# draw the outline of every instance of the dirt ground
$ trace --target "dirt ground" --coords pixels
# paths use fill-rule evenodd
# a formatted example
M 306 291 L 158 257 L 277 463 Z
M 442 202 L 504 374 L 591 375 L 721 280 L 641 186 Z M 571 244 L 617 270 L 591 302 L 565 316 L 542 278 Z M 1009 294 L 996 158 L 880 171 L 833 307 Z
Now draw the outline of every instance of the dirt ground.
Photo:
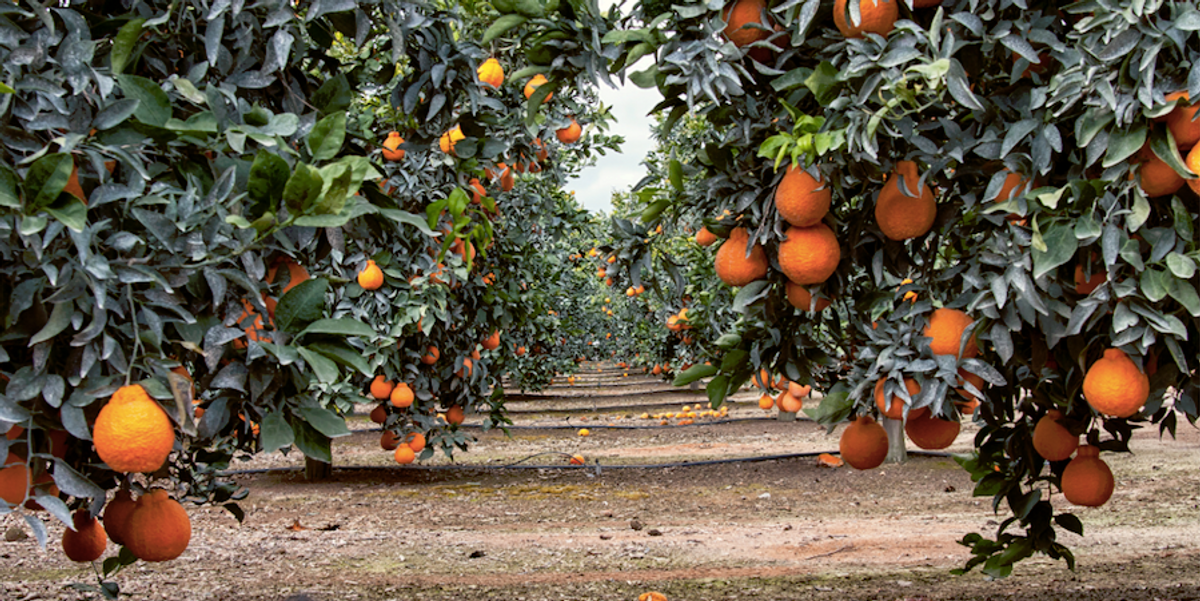
M 509 404 L 516 427 L 507 435 L 473 429 L 476 445 L 452 462 L 440 456 L 416 468 L 399 468 L 378 445 L 378 431 L 363 417 L 352 418 L 353 435 L 335 441 L 333 478 L 309 483 L 297 470 L 237 475 L 236 480 L 251 490 L 242 525 L 221 509 L 189 507 L 194 536 L 183 558 L 163 564 L 138 564 L 116 576 L 123 592 L 139 599 L 303 600 L 378 599 L 635 600 L 640 593 L 655 589 L 676 600 L 741 599 L 871 599 L 903 601 L 958 599 L 1200 600 L 1200 433 L 1185 424 L 1177 440 L 1160 440 L 1153 430 L 1138 432 L 1130 455 L 1105 455 L 1117 478 L 1117 492 L 1104 508 L 1075 508 L 1087 536 L 1059 535 L 1077 556 L 1077 571 L 1042 557 L 1023 562 L 1010 578 L 993 582 L 977 572 L 953 577 L 969 553 L 955 542 L 971 531 L 994 537 L 999 520 L 988 499 L 971 497 L 972 482 L 950 457 L 920 457 L 866 472 L 821 466 L 811 453 L 837 450 L 837 438 L 810 422 L 768 419 L 751 391 L 735 397 L 727 419 L 699 418 L 693 426 L 665 426 L 639 415 L 681 412 L 683 404 L 703 403 L 702 395 L 639 376 L 588 367 L 571 387 L 563 378 L 548 392 L 515 397 Z M 90 568 L 66 561 L 55 541 L 45 552 L 26 539 L 0 544 L 0 600 L 76 599 L 71 582 L 96 582 Z M 304 461 L 296 453 L 255 458 L 246 468 L 299 467 Z M 951 451 L 966 451 L 976 430 L 967 425 Z M 585 455 L 587 467 L 566 466 L 570 454 Z M 13 515 L 0 518 L 0 530 L 20 523 Z M 785 455 L 782 459 L 752 462 L 727 460 Z M 50 523 L 52 540 L 61 536 L 62 525 Z M 1057 509 L 1069 507 L 1060 495 L 1053 496 Z

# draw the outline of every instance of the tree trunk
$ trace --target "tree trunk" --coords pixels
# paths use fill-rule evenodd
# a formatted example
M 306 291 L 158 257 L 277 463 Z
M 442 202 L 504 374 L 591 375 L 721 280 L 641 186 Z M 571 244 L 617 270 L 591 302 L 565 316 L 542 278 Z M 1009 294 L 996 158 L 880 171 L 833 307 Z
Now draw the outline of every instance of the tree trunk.
M 889 446 L 885 462 L 890 463 L 902 463 L 906 461 L 907 457 L 903 420 L 893 420 L 882 416 L 881 420 L 888 436 Z
M 305 456 L 305 477 L 306 481 L 317 481 L 326 479 L 331 476 L 331 464 L 319 461 L 310 457 Z

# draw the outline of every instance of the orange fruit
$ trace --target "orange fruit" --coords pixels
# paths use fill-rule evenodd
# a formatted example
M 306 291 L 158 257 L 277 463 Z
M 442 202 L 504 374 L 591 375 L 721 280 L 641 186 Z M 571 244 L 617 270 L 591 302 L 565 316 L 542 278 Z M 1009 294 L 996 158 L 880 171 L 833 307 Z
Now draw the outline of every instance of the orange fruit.
M 6 467 L 0 470 L 0 498 L 10 505 L 15 506 L 23 501 L 32 483 L 30 472 L 27 465 L 10 452 Z
M 936 217 L 937 207 L 932 191 L 927 184 L 923 184 L 918 192 L 916 187 L 919 180 L 917 164 L 911 161 L 900 161 L 880 192 L 875 207 L 875 215 L 876 221 L 884 235 L 891 240 L 901 241 L 923 236 L 931 230 Z M 899 182 L 903 178 L 906 191 L 901 191 Z
M 381 287 L 384 281 L 383 273 L 373 260 L 368 260 L 365 266 L 357 275 L 357 282 L 364 290 L 375 290 Z
M 887 456 L 888 448 L 888 435 L 882 426 L 869 416 L 863 415 L 852 421 L 843 432 L 839 440 L 839 454 L 844 461 L 856 469 L 863 470 L 872 469 L 881 465 Z
M 771 410 L 775 405 L 775 399 L 768 394 L 763 394 L 758 401 L 758 405 L 762 410 L 767 411 Z
M 109 538 L 115 545 L 125 545 L 125 538 L 124 534 L 127 528 L 129 516 L 137 506 L 130 491 L 126 489 L 119 489 L 112 500 L 106 504 L 103 515 L 104 528 Z
M 786 282 L 786 295 L 789 302 L 793 307 L 806 311 L 811 311 L 820 312 L 831 305 L 831 301 L 826 298 L 818 298 L 814 306 L 812 302 L 814 298 L 806 287 L 795 283 L 790 280 Z
M 370 412 L 369 416 L 371 421 L 378 424 L 382 424 L 386 422 L 388 413 L 384 404 L 379 404 Z
M 649 592 L 643 593 L 638 597 L 638 601 L 668 601 L 666 596 L 663 593 L 655 591 L 651 591 Z
M 406 445 L 398 445 L 394 450 L 394 459 L 398 464 L 405 465 L 413 463 L 416 458 L 416 454 L 411 448 Z
M 1008 171 L 1003 183 L 994 202 L 1003 202 L 1018 196 L 1018 192 L 1024 190 L 1027 183 L 1029 183 L 1029 179 L 1019 173 Z
M 836 27 L 846 38 L 858 38 L 863 37 L 865 33 L 874 33 L 886 37 L 892 29 L 899 16 L 898 0 L 858 0 L 861 20 L 857 25 L 852 24 L 847 5 L 847 0 L 836 0 L 833 9 L 833 14 Z
M 1108 348 L 1102 357 L 1090 366 L 1083 381 L 1082 392 L 1089 405 L 1099 414 L 1121 418 L 1132 416 L 1144 405 L 1149 395 L 1149 379 L 1120 349 Z
M 153 489 L 138 499 L 127 520 L 122 536 L 126 539 L 125 545 L 135 556 L 144 561 L 151 562 L 169 561 L 179 557 L 187 548 L 191 535 L 191 526 L 189 517 L 183 507 L 162 489 Z
M 1186 91 L 1174 96 L 1183 99 L 1184 103 L 1180 104 L 1168 114 L 1166 119 L 1167 127 L 1172 134 L 1179 148 L 1189 149 L 1194 147 L 1200 140 L 1200 121 L 1193 120 L 1200 107 L 1200 103 L 1191 105 L 1186 104 L 1190 100 Z
M 753 281 L 766 277 L 768 270 L 768 261 L 764 250 L 761 244 L 755 242 L 751 248 L 748 257 L 746 251 L 749 235 L 745 228 L 735 228 L 731 233 L 729 238 L 721 245 L 716 254 L 715 261 L 715 267 L 718 277 L 725 283 L 731 286 L 744 286 Z
M 939 308 L 930 315 L 928 324 L 923 331 L 923 335 L 931 338 L 930 347 L 934 355 L 959 355 L 962 335 L 974 322 L 967 314 L 957 309 Z M 978 355 L 978 346 L 973 333 L 962 349 L 962 358 L 973 358 Z
M 804 228 L 792 226 L 785 231 L 786 240 L 779 244 L 778 257 L 780 268 L 791 282 L 804 286 L 823 283 L 836 271 L 841 255 L 839 243 L 833 231 L 822 222 L 813 226 Z
M 1191 148 L 1185 158 L 1185 164 L 1191 172 L 1200 175 L 1200 143 Z M 1198 194 L 1200 194 L 1200 178 L 1190 178 L 1185 181 L 1191 189 Z
M 885 402 L 884 395 L 884 389 L 887 378 L 881 378 L 876 384 L 874 388 L 874 397 L 876 405 L 882 415 L 890 419 L 897 420 L 902 419 L 904 415 L 905 401 L 897 394 L 893 394 L 889 402 Z M 904 384 L 910 398 L 913 398 L 920 392 L 921 388 L 914 378 L 904 378 Z
M 416 432 L 410 432 L 405 438 L 404 444 L 408 446 L 415 453 L 420 453 L 426 446 L 426 438 L 422 433 Z
M 63 191 L 83 201 L 84 205 L 87 205 L 87 199 L 81 186 L 78 176 L 78 166 L 73 166 L 72 170 L 67 183 L 64 187 Z
M 446 420 L 448 424 L 454 425 L 458 425 L 462 424 L 465 418 L 464 413 L 464 408 L 460 405 L 454 405 L 449 408 L 446 413 Z
M 155 472 L 164 464 L 175 443 L 175 434 L 170 419 L 162 408 L 152 400 L 141 385 L 135 384 L 119 388 L 101 410 L 95 421 L 93 432 L 93 441 L 98 455 L 113 470 L 126 473 L 143 472 Z
M 439 148 L 444 152 L 448 154 L 454 154 L 454 149 L 457 142 L 465 139 L 465 134 L 461 131 L 461 127 L 457 125 L 443 134 L 439 139 Z
M 982 377 L 967 371 L 962 368 L 958 368 L 959 382 L 962 383 L 968 382 L 981 392 L 984 391 L 985 381 Z M 956 390 L 958 394 L 970 401 L 976 401 L 970 407 L 972 411 L 962 411 L 966 414 L 970 414 L 978 403 L 978 399 L 964 387 Z
M 394 387 L 394 383 L 388 381 L 381 375 L 377 375 L 370 385 L 370 392 L 373 397 L 378 400 L 387 400 L 391 394 Z
M 1040 456 L 1049 461 L 1060 461 L 1069 458 L 1079 446 L 1079 436 L 1073 434 L 1058 422 L 1063 418 L 1063 414 L 1057 409 L 1051 409 L 1038 421 L 1034 429 L 1032 440 L 1033 447 Z
M 947 420 L 936 417 L 927 408 L 923 408 L 910 413 L 905 425 L 905 432 L 915 445 L 922 449 L 929 450 L 938 450 L 947 448 L 954 442 L 961 429 L 961 424 L 955 420 Z
M 480 204 L 482 199 L 483 198 L 488 196 L 486 190 L 478 178 L 473 178 L 469 180 L 468 184 L 472 197 L 472 203 L 476 204 Z
M 516 356 L 523 356 L 526 352 L 526 347 L 522 346 L 520 346 L 516 348 L 514 352 Z
M 572 116 L 571 122 L 568 126 L 556 130 L 556 137 L 561 143 L 568 144 L 577 143 L 581 136 L 582 128 Z
M 577 434 L 582 437 L 586 437 L 590 435 L 590 430 L 586 428 L 583 428 L 578 430 Z
M 1076 264 L 1074 275 L 1075 289 L 1077 293 L 1084 296 L 1088 295 L 1106 281 L 1106 272 L 1102 270 L 1098 270 L 1092 273 L 1091 277 L 1086 276 L 1085 271 L 1082 264 Z
M 797 399 L 801 400 L 806 397 L 812 392 L 812 385 L 801 385 L 795 382 L 789 382 L 786 386 L 788 393 Z
M 380 439 L 380 445 L 383 450 L 388 451 L 393 451 L 398 447 L 400 443 L 398 435 L 393 430 L 385 429 L 382 433 Z
M 402 409 L 409 407 L 413 404 L 415 397 L 414 393 L 410 386 L 405 382 L 400 382 L 394 387 L 389 396 L 389 400 L 393 406 Z
M 487 84 L 495 88 L 499 88 L 502 84 L 504 80 L 504 74 L 503 69 L 499 62 L 496 58 L 488 58 L 477 68 L 477 74 L 480 82 Z
M 653 368 L 651 372 L 654 375 L 660 375 L 663 373 L 663 369 L 661 364 L 656 364 Z
M 784 392 L 775 400 L 781 412 L 790 413 L 798 413 L 803 407 L 803 403 L 802 399 L 792 395 L 790 392 Z
M 526 99 L 529 99 L 537 88 L 547 83 L 548 81 L 544 75 L 539 74 L 531 78 L 524 87 L 523 92 Z M 547 96 L 543 102 L 548 101 L 553 98 L 553 92 Z
M 1103 505 L 1108 501 L 1115 489 L 1115 481 L 1110 468 L 1099 456 L 1099 448 L 1087 445 L 1080 445 L 1076 456 L 1064 469 L 1061 480 L 1061 489 L 1068 501 L 1075 505 L 1096 507 Z
M 383 145 L 382 155 L 385 160 L 394 162 L 402 160 L 405 155 L 405 150 L 397 148 L 405 141 L 397 131 L 390 131 Z
M 1149 153 L 1149 155 L 1136 169 L 1140 187 L 1149 198 L 1157 197 L 1172 194 L 1182 188 L 1185 182 L 1184 178 L 1165 162 L 1156 155 Z
M 89 562 L 94 561 L 102 556 L 105 550 L 107 543 L 105 531 L 98 520 L 86 509 L 79 509 L 72 516 L 72 528 L 65 529 L 62 538 L 62 547 L 66 556 L 71 560 L 77 562 Z
M 421 356 L 421 362 L 426 365 L 431 365 L 435 364 L 440 356 L 440 350 L 435 346 L 429 346 L 425 355 Z
M 497 330 L 481 342 L 482 347 L 487 350 L 496 350 L 500 345 L 500 332 Z
M 770 19 L 765 15 L 766 9 L 766 4 L 764 0 L 737 0 L 730 5 L 727 5 L 721 15 L 727 23 L 722 34 L 739 48 L 767 38 L 771 35 L 771 31 L 754 27 L 744 27 L 748 24 L 768 26 Z
M 797 166 L 791 165 L 775 190 L 775 204 L 779 213 L 789 224 L 799 227 L 809 227 L 819 223 L 828 212 L 831 202 L 831 191 L 824 181 L 813 177 L 809 172 Z

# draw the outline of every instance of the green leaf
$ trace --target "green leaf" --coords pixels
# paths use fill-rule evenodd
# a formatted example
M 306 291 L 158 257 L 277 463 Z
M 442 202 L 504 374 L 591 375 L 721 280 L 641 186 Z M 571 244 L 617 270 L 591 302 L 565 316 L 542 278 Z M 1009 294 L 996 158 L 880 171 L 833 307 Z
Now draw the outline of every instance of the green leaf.
M 323 278 L 313 278 L 300 283 L 292 288 L 282 296 L 277 305 L 275 312 L 275 325 L 277 329 L 290 333 L 302 330 L 321 318 L 325 305 L 325 295 L 328 289 L 328 281 Z
M 20 181 L 17 175 L 11 168 L 6 165 L 0 165 L 0 206 L 12 208 L 20 208 L 20 193 L 19 191 Z
M 1146 297 L 1153 302 L 1158 302 L 1167 296 L 1170 290 L 1170 276 L 1165 272 L 1154 269 L 1148 269 L 1142 272 L 1140 279 L 1140 286 L 1141 290 Z
M 79 199 L 69 194 L 61 197 L 60 201 L 45 207 L 44 210 L 68 228 L 76 232 L 82 232 L 87 225 L 87 206 Z
M 32 347 L 39 343 L 47 341 L 53 338 L 66 329 L 70 323 L 72 315 L 74 311 L 74 302 L 63 302 L 56 303 L 47 322 L 29 341 L 28 346 Z
M 353 100 L 353 95 L 347 78 L 344 73 L 340 73 L 336 76 L 328 79 L 312 95 L 309 101 L 312 105 L 318 108 L 322 115 L 329 115 L 338 111 L 343 111 L 349 108 Z
M 329 183 L 315 206 L 315 213 L 322 215 L 338 214 L 345 208 L 352 184 L 352 169 L 348 166 L 344 166 L 338 175 L 327 180 Z
M 363 356 L 363 351 L 341 343 L 319 342 L 307 345 L 309 349 L 320 353 L 340 364 L 355 370 L 366 376 L 373 376 L 374 372 Z
M 127 98 L 139 100 L 139 104 L 134 114 L 138 120 L 146 124 L 158 127 L 164 127 L 172 115 L 169 97 L 154 81 L 144 77 L 133 75 L 118 75 L 116 78 L 120 87 Z
M 307 212 L 323 190 L 323 180 L 317 170 L 304 163 L 298 163 L 285 185 L 283 192 L 283 201 L 293 215 L 301 215 Z
M 273 411 L 266 414 L 261 421 L 260 432 L 263 452 L 270 453 L 293 444 L 295 437 L 293 430 L 280 411 Z
M 326 463 L 332 463 L 330 444 L 330 438 L 317 430 L 303 419 L 296 419 L 292 423 L 295 438 L 294 443 L 296 447 L 308 457 Z
M 1041 251 L 1034 247 L 1032 253 L 1034 270 L 1033 275 L 1035 279 L 1040 278 L 1070 260 L 1077 250 L 1078 241 L 1074 234 L 1074 227 L 1070 225 L 1057 224 L 1052 226 L 1043 236 L 1043 240 L 1046 246 L 1046 251 Z
M 1171 272 L 1178 278 L 1186 280 L 1191 279 L 1196 272 L 1196 264 L 1194 260 L 1189 257 L 1173 251 L 1166 258 L 1166 263 Z
M 641 71 L 634 72 L 629 74 L 629 80 L 639 88 L 648 89 L 656 87 L 657 83 L 658 69 L 657 64 Z
M 102 131 L 110 129 L 118 125 L 126 120 L 135 113 L 140 104 L 140 100 L 127 98 L 114 101 L 98 112 L 93 119 L 92 126 L 96 129 Z
M 247 189 L 250 200 L 257 204 L 255 214 L 260 214 L 266 211 L 274 211 L 278 202 L 282 198 L 284 189 L 291 173 L 286 161 L 274 153 L 261 149 L 257 153 L 250 168 Z
M 774 90 L 778 92 L 783 92 L 804 84 L 813 73 L 812 69 L 805 67 L 798 67 L 787 72 L 777 77 L 771 81 L 771 85 Z
M 811 91 L 819 104 L 823 106 L 832 101 L 836 95 L 838 70 L 829 61 L 822 61 L 812 73 L 804 82 L 805 86 Z
M 339 379 L 340 371 L 336 363 L 330 359 L 321 354 L 304 347 L 299 347 L 297 350 L 308 366 L 320 382 L 325 383 L 334 383 Z
M 330 159 L 336 156 L 342 147 L 346 133 L 346 114 L 343 110 L 323 118 L 315 124 L 306 139 L 306 145 L 312 157 L 312 162 L 317 162 Z
M 805 413 L 818 423 L 827 427 L 831 427 L 848 419 L 854 408 L 854 402 L 849 393 L 843 386 L 839 384 L 829 394 L 825 395 L 815 409 L 806 409 Z M 838 386 L 842 386 L 841 390 Z
M 744 313 L 747 307 L 759 300 L 766 297 L 768 288 L 771 283 L 767 280 L 756 280 L 741 288 L 738 292 L 733 301 L 732 310 L 739 313 Z
M 320 319 L 312 323 L 296 336 L 302 336 L 312 334 L 330 334 L 346 336 L 356 336 L 366 338 L 374 338 L 377 334 L 371 326 L 356 319 L 350 318 L 337 318 L 335 319 Z
M 1197 291 L 1194 283 L 1188 280 L 1174 279 L 1172 283 L 1170 294 L 1175 300 L 1179 302 L 1190 315 L 1194 317 L 1200 317 L 1200 295 Z
M 494 21 L 485 31 L 480 44 L 486 45 L 493 40 L 502 36 L 509 31 L 523 24 L 527 21 L 527 17 L 517 14 L 508 14 L 502 16 Z
M 429 237 L 434 237 L 434 232 L 426 222 L 426 221 L 419 216 L 409 212 L 397 209 L 386 208 L 377 210 L 379 214 L 399 224 L 407 224 L 417 229 L 423 234 Z
M 736 349 L 727 353 L 722 359 L 720 370 L 729 373 L 734 372 L 745 366 L 750 355 L 747 351 L 740 349 Z
M 1132 128 L 1119 127 L 1110 132 L 1107 151 L 1102 163 L 1103 167 L 1107 168 L 1117 164 L 1123 162 L 1142 148 L 1148 135 L 1148 131 L 1144 124 L 1140 124 Z
M 1084 531 L 1083 525 L 1080 519 L 1073 514 L 1067 513 L 1063 513 L 1055 516 L 1054 521 L 1061 527 L 1077 535 L 1082 536 Z
M 651 223 L 660 217 L 663 212 L 671 205 L 669 198 L 660 198 L 646 207 L 642 212 L 640 218 L 643 223 Z
M 137 41 L 140 37 L 145 19 L 138 18 L 131 20 L 123 25 L 113 39 L 110 55 L 110 66 L 112 74 L 117 75 L 121 73 L 127 65 Z
M 326 409 L 319 407 L 304 407 L 300 409 L 300 414 L 306 421 L 323 434 L 331 438 L 347 436 L 351 434 L 342 417 Z
M 1146 222 L 1149 217 L 1151 212 L 1151 208 L 1149 203 L 1143 194 L 1134 194 L 1134 205 L 1126 220 L 1126 227 L 1128 232 L 1132 233 L 1137 231 Z
M 698 364 L 676 375 L 672 383 L 673 386 L 684 386 L 700 379 L 714 375 L 718 371 L 716 367 L 709 365 Z
M 712 407 L 717 407 L 721 405 L 725 399 L 729 391 L 729 375 L 722 374 L 714 377 L 710 380 L 706 388 L 706 392 Z
M 669 180 L 672 186 L 678 191 L 683 192 L 683 173 L 682 164 L 676 159 L 672 159 L 669 164 Z
M 29 206 L 35 210 L 40 209 L 56 201 L 68 182 L 74 166 L 73 159 L 69 154 L 59 153 L 53 153 L 42 156 L 34 162 L 27 173 L 24 184 L 26 199 L 32 199 Z

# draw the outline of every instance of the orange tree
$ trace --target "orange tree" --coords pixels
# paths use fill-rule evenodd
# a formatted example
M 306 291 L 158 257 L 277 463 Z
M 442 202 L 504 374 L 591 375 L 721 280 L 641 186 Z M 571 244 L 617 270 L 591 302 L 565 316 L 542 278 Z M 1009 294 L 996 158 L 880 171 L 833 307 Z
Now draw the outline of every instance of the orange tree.
M 893 396 L 897 417 L 923 418 L 910 435 L 954 429 L 970 412 L 981 426 L 974 452 L 960 461 L 978 483 L 975 491 L 1011 513 L 992 538 L 972 533 L 961 541 L 974 552 L 967 566 L 1001 577 L 1034 552 L 1075 563 L 1055 529 L 1083 532 L 1082 524 L 1061 502 L 1095 506 L 1111 494 L 1111 475 L 1096 452 L 1126 452 L 1133 429 L 1151 424 L 1172 433 L 1180 416 L 1194 423 L 1198 416 L 1200 309 L 1196 274 L 1197 166 L 1195 105 L 1200 89 L 1196 7 L 1180 1 L 1116 8 L 1100 2 L 1059 5 L 1001 0 L 900 3 L 742 0 L 725 4 L 640 2 L 605 39 L 616 70 L 643 56 L 654 58 L 651 67 L 629 74 L 635 84 L 660 90 L 667 131 L 690 111 L 713 125 L 692 166 L 703 180 L 700 189 L 647 205 L 647 227 L 655 227 L 654 214 L 677 206 L 735 226 L 713 260 L 724 281 L 735 287 L 736 322 L 716 340 L 723 360 L 688 371 L 680 380 L 710 376 L 709 393 L 717 403 L 762 367 L 826 392 L 816 417 L 830 426 L 858 415 L 863 427 Z M 1072 447 L 1085 440 L 1074 460 L 1061 456 L 1047 439 Z M 1055 434 L 1034 435 L 1048 413 Z M 621 267 L 631 280 L 639 263 L 626 260 Z M 798 286 L 810 302 L 788 302 Z M 1077 495 L 1080 482 L 1099 494 Z M 852 448 L 867 440 L 856 428 Z

